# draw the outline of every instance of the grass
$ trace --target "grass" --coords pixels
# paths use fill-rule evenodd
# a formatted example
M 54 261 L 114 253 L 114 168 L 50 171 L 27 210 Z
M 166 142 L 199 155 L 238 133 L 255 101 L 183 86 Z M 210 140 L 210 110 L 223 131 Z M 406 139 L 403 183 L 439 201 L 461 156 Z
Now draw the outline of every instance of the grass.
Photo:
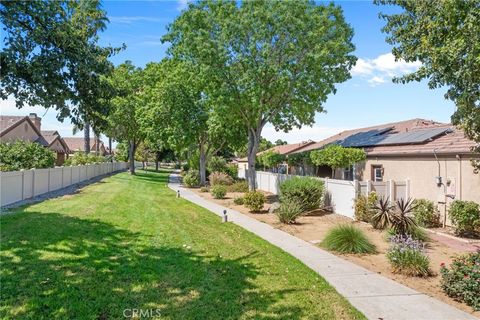
M 350 224 L 345 224 L 343 225 L 339 225 L 334 227 L 327 232 L 327 234 L 321 244 L 329 250 L 341 253 L 347 253 L 366 254 L 375 252 L 375 246 L 372 244 L 361 230 Z
M 319 276 L 296 259 L 254 235 L 233 224 L 222 224 L 219 217 L 183 199 L 177 199 L 175 193 L 166 187 L 168 173 L 139 172 L 137 176 L 130 176 L 126 173 L 117 174 L 85 188 L 77 194 L 61 197 L 18 209 L 13 213 L 0 217 L 1 237 L 0 265 L 1 287 L 0 319 L 124 319 L 123 310 L 128 309 L 159 310 L 162 319 L 364 319 L 364 317 Z

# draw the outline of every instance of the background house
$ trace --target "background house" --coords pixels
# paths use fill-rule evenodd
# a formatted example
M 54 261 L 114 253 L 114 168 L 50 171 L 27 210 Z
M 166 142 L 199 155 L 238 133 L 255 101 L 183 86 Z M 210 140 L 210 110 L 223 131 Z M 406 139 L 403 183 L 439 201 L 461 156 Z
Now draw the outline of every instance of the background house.
M 85 152 L 85 141 L 83 137 L 65 137 L 64 140 L 68 147 L 70 155 L 73 155 L 78 152 Z M 107 150 L 105 147 L 104 143 L 100 140 L 99 141 L 99 155 L 104 156 L 107 154 Z M 90 141 L 90 149 L 93 154 L 97 149 L 96 139 L 91 138 Z
M 0 138 L 2 142 L 12 142 L 19 140 L 38 143 L 43 146 L 55 152 L 56 156 L 56 160 L 55 164 L 58 166 L 62 165 L 69 151 L 67 146 L 57 131 L 41 131 L 41 118 L 34 113 L 32 113 L 27 116 L 0 116 Z

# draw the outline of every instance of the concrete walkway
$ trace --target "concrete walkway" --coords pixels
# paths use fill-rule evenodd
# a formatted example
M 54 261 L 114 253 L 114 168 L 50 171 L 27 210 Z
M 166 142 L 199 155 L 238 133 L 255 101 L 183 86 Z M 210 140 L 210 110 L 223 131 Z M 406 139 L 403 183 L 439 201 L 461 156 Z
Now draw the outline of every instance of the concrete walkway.
M 349 300 L 352 305 L 370 319 L 380 319 L 411 320 L 415 319 L 436 320 L 460 320 L 477 319 L 471 315 L 442 302 L 400 284 L 357 265 L 351 263 L 296 237 L 235 211 L 204 199 L 193 192 L 180 186 L 178 174 L 171 174 L 169 187 L 175 191 L 180 190 L 180 196 L 185 199 L 211 211 L 221 217 L 223 210 L 227 210 L 228 220 L 257 235 L 295 257 L 328 281 L 339 293 Z

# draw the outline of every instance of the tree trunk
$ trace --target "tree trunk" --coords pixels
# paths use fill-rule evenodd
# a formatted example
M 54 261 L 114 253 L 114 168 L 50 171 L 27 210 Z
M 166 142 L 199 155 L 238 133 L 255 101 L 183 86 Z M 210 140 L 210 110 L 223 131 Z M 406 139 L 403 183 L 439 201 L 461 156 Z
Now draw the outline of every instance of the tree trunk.
M 156 162 L 155 160 L 156 171 L 158 172 L 159 167 L 159 163 L 160 153 L 159 151 L 156 151 L 156 160 L 155 158 Z
M 86 154 L 89 154 L 90 152 L 90 123 L 86 121 L 85 120 L 84 129 L 84 150 Z
M 335 177 L 335 168 L 331 168 L 332 174 L 332 179 L 336 178 Z
M 110 156 L 110 161 L 113 162 L 113 160 L 112 153 L 113 155 L 112 148 L 112 139 L 111 137 L 107 138 L 110 140 L 108 141 L 109 147 L 109 154 L 111 157 Z
M 129 170 L 130 174 L 135 175 L 135 152 L 136 146 L 134 141 L 129 141 Z
M 249 188 L 252 191 L 256 190 L 256 173 L 255 168 L 256 156 L 259 144 L 260 136 L 262 127 L 255 129 L 249 129 L 248 141 L 247 154 L 248 162 L 247 177 Z
M 97 157 L 99 154 L 100 156 L 100 147 L 99 142 L 100 144 L 100 138 L 98 134 L 95 134 L 95 141 L 96 147 L 95 149 Z
M 200 142 L 199 147 L 199 158 L 200 162 L 199 165 L 200 181 L 200 185 L 203 186 L 206 184 L 206 156 L 205 147 L 203 142 Z

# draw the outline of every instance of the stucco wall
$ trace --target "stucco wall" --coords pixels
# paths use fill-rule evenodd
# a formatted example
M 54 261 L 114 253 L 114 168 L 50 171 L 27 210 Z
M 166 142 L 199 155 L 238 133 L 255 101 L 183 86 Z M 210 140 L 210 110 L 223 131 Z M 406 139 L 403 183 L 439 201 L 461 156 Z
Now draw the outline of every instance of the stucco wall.
M 26 120 L 24 122 L 5 134 L 1 139 L 4 142 L 10 142 L 18 140 L 30 141 L 34 141 L 39 137 L 38 135 Z

